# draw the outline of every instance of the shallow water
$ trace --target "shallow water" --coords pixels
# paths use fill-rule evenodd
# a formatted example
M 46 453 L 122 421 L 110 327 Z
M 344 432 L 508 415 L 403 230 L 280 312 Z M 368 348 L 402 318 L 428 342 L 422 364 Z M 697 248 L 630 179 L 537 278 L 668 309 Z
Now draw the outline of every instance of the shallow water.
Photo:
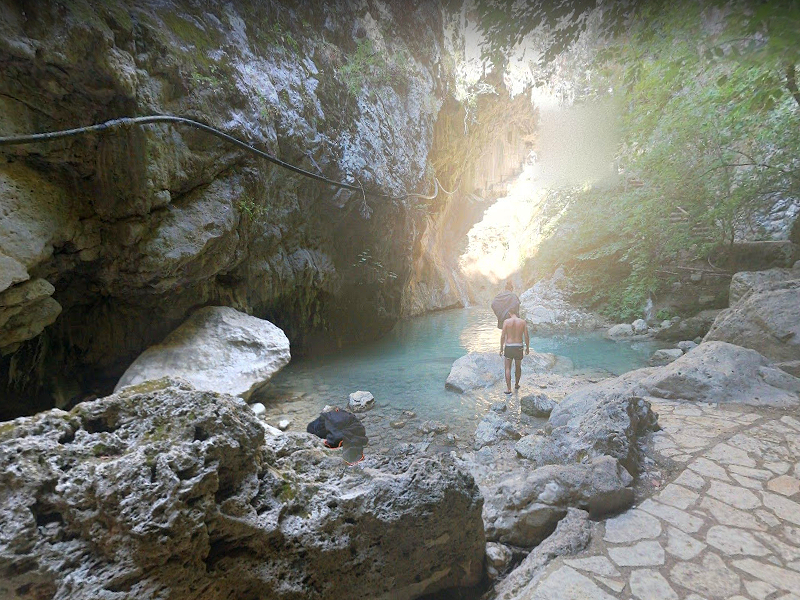
M 471 351 L 498 352 L 500 334 L 493 313 L 485 308 L 467 308 L 434 313 L 399 322 L 392 332 L 378 341 L 319 358 L 295 360 L 280 372 L 255 399 L 267 405 L 267 421 L 275 425 L 280 418 L 292 419 L 291 430 L 305 430 L 305 425 L 317 416 L 325 405 L 346 406 L 349 394 L 357 390 L 368 390 L 376 397 L 376 408 L 362 415 L 370 437 L 375 444 L 420 441 L 419 425 L 426 420 L 435 420 L 447 425 L 461 440 L 460 446 L 469 442 L 477 424 L 493 402 L 508 401 L 509 416 L 519 420 L 518 399 L 521 395 L 546 388 L 555 376 L 544 375 L 526 379 L 524 360 L 521 390 L 510 398 L 503 395 L 503 384 L 468 395 L 445 390 L 444 383 L 454 360 Z M 578 335 L 531 338 L 531 349 L 565 356 L 571 359 L 581 380 L 619 374 L 645 365 L 652 352 L 660 346 L 653 342 L 617 342 L 605 339 L 600 332 Z M 407 426 L 396 429 L 389 423 L 407 420 Z M 410 419 L 402 415 L 403 410 L 413 411 L 417 416 Z M 433 443 L 447 443 L 444 436 L 436 436 Z M 522 421 L 532 425 L 537 422 L 523 417 Z

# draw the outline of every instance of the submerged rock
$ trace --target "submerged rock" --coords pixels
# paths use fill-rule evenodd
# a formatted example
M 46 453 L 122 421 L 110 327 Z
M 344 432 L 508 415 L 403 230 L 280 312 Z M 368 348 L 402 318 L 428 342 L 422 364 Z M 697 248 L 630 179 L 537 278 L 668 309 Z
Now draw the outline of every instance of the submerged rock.
M 368 457 L 358 467 L 346 468 L 336 451 L 324 449 L 317 438 L 304 433 L 279 433 L 263 425 L 240 398 L 192 389 L 187 383 L 163 380 L 126 388 L 108 398 L 80 404 L 70 414 L 56 409 L 0 425 L 0 597 L 14 596 L 16 589 L 32 590 L 37 597 L 78 598 L 125 597 L 209 600 L 250 597 L 328 599 L 357 599 L 379 597 L 409 599 L 454 586 L 472 586 L 482 574 L 485 542 L 481 517 L 482 500 L 473 479 L 446 456 L 423 457 L 412 452 L 390 458 Z
M 149 348 L 130 365 L 117 384 L 115 390 L 164 377 L 177 377 L 185 379 L 197 389 L 234 395 L 246 399 L 256 390 L 263 385 L 290 360 L 289 341 L 282 330 L 268 321 L 245 314 L 229 307 L 206 307 L 198 310 L 159 344 Z
M 582 388 L 569 395 L 552 410 L 546 430 L 550 433 L 526 436 L 517 443 L 516 449 L 519 454 L 539 465 L 552 464 L 570 464 L 605 456 L 616 458 L 632 474 L 638 473 L 641 456 L 639 441 L 648 432 L 657 428 L 657 417 L 646 400 L 630 394 L 608 393 L 601 384 Z
M 608 456 L 600 456 L 585 464 L 557 465 L 548 465 L 527 473 L 520 473 L 503 480 L 493 489 L 485 491 L 485 501 L 483 513 L 487 540 L 526 547 L 533 547 L 551 534 L 557 524 L 566 514 L 569 506 L 586 510 L 594 517 L 631 506 L 634 496 L 631 486 L 633 479 L 617 460 Z

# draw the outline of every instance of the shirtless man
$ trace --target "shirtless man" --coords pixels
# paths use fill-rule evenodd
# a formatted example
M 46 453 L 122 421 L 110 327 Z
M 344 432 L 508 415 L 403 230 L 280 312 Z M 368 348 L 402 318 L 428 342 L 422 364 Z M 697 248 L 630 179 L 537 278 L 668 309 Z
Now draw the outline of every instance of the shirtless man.
M 505 379 L 507 387 L 505 394 L 511 394 L 511 368 L 512 360 L 515 360 L 515 389 L 519 389 L 519 383 L 521 376 L 521 361 L 523 357 L 523 341 L 525 346 L 525 354 L 529 354 L 529 346 L 530 344 L 528 330 L 526 321 L 518 317 L 515 311 L 512 310 L 504 321 L 501 336 L 501 345 L 500 354 L 505 356 Z

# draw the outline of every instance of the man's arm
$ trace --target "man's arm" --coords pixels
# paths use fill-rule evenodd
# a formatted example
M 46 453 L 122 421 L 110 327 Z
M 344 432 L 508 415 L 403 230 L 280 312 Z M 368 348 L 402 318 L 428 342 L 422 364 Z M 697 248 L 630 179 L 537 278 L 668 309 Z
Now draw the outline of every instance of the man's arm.
M 500 355 L 502 355 L 506 338 L 507 331 L 506 330 L 506 326 L 505 323 L 502 329 L 500 343 Z
M 528 329 L 527 323 L 526 321 L 523 333 L 523 339 L 525 343 L 526 347 L 526 354 L 529 354 L 530 344 L 529 334 Z

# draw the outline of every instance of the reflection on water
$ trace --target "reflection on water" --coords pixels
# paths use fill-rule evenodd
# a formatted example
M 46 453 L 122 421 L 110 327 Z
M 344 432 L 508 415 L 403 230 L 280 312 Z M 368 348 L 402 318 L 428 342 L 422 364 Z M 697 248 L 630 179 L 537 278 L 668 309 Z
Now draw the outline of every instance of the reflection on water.
M 500 387 L 475 394 L 458 394 L 444 389 L 444 383 L 454 361 L 469 351 L 498 352 L 500 334 L 494 315 L 488 308 L 474 307 L 434 313 L 400 322 L 389 335 L 378 341 L 319 358 L 295 360 L 274 377 L 257 399 L 267 406 L 267 420 L 273 422 L 286 415 L 293 420 L 292 430 L 304 430 L 307 423 L 318 415 L 325 405 L 346 406 L 349 394 L 357 390 L 368 390 L 376 397 L 376 409 L 362 415 L 366 425 L 381 432 L 382 437 L 412 441 L 411 431 L 425 420 L 436 420 L 446 424 L 465 441 L 470 439 L 477 423 L 493 402 L 507 400 L 512 411 L 518 408 L 518 395 L 506 399 Z M 577 372 L 594 374 L 618 374 L 643 366 L 656 347 L 653 342 L 621 343 L 604 339 L 600 333 L 574 336 L 536 337 L 531 338 L 531 350 L 565 355 L 573 361 Z M 402 410 L 413 410 L 418 416 L 401 429 L 392 429 L 390 423 L 402 420 Z M 526 393 L 524 362 L 521 395 Z

